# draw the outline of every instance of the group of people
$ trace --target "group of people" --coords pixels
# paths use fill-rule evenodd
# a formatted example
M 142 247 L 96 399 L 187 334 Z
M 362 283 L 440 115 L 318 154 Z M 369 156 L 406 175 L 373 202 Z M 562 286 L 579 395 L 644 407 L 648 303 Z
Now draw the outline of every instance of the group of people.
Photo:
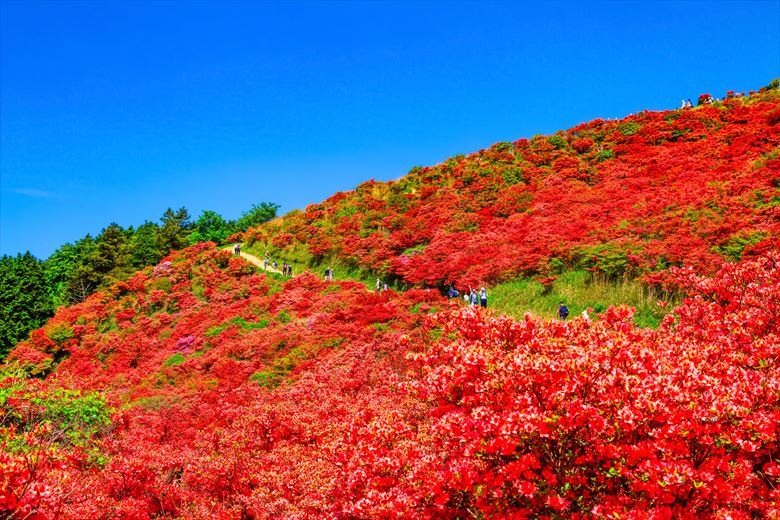
M 241 250 L 240 249 L 240 243 L 235 243 L 233 250 L 235 255 L 240 255 Z
M 263 261 L 263 268 L 267 271 L 269 266 L 274 270 L 279 270 L 278 262 L 274 260 L 272 261 L 268 252 L 266 251 Z M 293 277 L 292 265 L 287 263 L 288 262 L 283 262 L 281 272 L 285 276 Z
M 712 104 L 721 101 L 716 97 L 710 96 L 706 97 L 700 98 L 700 103 L 705 104 Z M 682 99 L 682 101 L 680 109 L 693 108 L 693 104 L 689 97 L 688 99 Z
M 564 321 L 568 319 L 569 313 L 569 309 L 562 300 L 559 304 L 557 315 L 559 319 Z M 584 309 L 581 314 L 581 317 L 586 320 L 591 320 L 587 309 Z
M 473 307 L 480 306 L 487 309 L 488 297 L 487 289 L 483 287 L 478 291 L 470 288 L 464 293 L 463 298 L 466 303 Z M 569 309 L 562 300 L 558 306 L 557 317 L 565 322 L 569 315 Z M 376 294 L 381 294 L 382 291 L 388 291 L 388 284 L 377 277 L 375 285 Z M 293 277 L 292 265 L 284 262 L 281 269 L 283 276 Z M 450 285 L 447 294 L 449 299 L 459 298 L 460 294 L 454 286 Z M 324 274 L 325 281 L 333 281 L 334 270 L 330 267 L 326 267 Z M 267 270 L 270 260 L 267 251 L 264 260 L 264 268 Z M 236 243 L 234 247 L 234 254 L 240 255 L 240 244 Z M 586 309 L 581 315 L 586 319 L 590 319 Z M 272 265 L 273 269 L 278 269 L 278 265 L 276 261 L 272 261 Z
M 479 306 L 487 309 L 488 295 L 486 290 L 483 286 L 478 292 L 471 288 L 466 292 L 465 292 L 463 297 L 464 301 L 474 307 Z M 458 298 L 460 295 L 456 288 L 451 285 L 447 293 L 448 299 Z

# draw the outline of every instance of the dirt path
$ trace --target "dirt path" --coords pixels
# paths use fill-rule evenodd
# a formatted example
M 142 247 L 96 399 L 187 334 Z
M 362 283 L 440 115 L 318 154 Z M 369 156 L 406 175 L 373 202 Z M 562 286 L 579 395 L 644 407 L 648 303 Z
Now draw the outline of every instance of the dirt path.
M 260 268 L 264 270 L 264 267 L 262 259 L 248 253 L 241 251 L 240 256 L 251 263 Z M 281 270 L 277 268 L 273 268 L 270 262 L 265 270 L 271 272 L 282 274 Z M 222 249 L 228 250 L 232 252 L 234 246 L 229 246 Z M 243 244 L 240 245 L 243 246 Z

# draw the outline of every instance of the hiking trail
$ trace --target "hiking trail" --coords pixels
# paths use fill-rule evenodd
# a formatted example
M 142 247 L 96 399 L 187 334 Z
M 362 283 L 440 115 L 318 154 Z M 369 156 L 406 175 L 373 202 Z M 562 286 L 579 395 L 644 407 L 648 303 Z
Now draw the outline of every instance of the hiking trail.
M 279 274 L 283 274 L 280 269 L 272 267 L 271 263 L 264 269 L 263 260 L 254 255 L 240 251 L 240 256 L 261 269 Z M 233 251 L 233 246 L 229 246 L 222 249 L 226 250 Z M 239 245 L 243 248 L 243 243 Z

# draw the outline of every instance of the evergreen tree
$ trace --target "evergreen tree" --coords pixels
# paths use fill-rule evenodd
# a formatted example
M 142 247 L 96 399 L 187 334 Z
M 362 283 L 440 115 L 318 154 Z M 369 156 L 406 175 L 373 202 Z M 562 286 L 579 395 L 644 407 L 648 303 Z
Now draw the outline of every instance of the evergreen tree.
M 134 268 L 140 268 L 151 265 L 156 265 L 165 255 L 168 251 L 162 251 L 160 235 L 160 228 L 157 224 L 147 221 L 136 229 L 130 242 L 131 259 L 131 263 Z
M 224 218 L 214 211 L 204 210 L 195 223 L 194 230 L 189 236 L 189 240 L 191 244 L 204 241 L 211 241 L 220 245 L 233 231 L 232 226 Z
M 67 305 L 81 301 L 89 294 L 96 289 L 102 280 L 101 274 L 97 273 L 90 260 L 96 247 L 96 241 L 89 234 L 80 240 L 73 244 L 68 243 L 56 250 L 45 262 L 45 276 L 48 289 L 55 307 L 61 305 Z
M 276 218 L 279 205 L 274 203 L 266 202 L 260 202 L 259 204 L 255 204 L 248 210 L 242 213 L 241 217 L 235 223 L 238 231 L 244 231 L 251 227 L 256 226 Z
M 53 313 L 53 306 L 44 274 L 44 264 L 28 252 L 15 257 L 3 256 L 0 260 L 0 361 L 4 360 L 9 351 L 20 341 L 26 338 L 30 331 L 43 325 Z
M 161 219 L 162 223 L 160 230 L 160 236 L 161 248 L 166 256 L 172 250 L 176 250 L 181 249 L 189 245 L 188 235 L 192 227 L 189 212 L 183 207 L 174 212 L 171 208 L 168 208 Z

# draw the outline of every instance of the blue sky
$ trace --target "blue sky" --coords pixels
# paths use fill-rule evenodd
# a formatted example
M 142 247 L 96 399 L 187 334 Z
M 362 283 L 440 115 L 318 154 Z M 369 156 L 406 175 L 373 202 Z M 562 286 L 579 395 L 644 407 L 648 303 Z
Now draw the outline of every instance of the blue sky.
M 371 179 L 397 179 L 415 165 L 433 165 L 452 155 L 476 151 L 498 141 L 549 133 L 597 117 L 619 117 L 644 109 L 677 108 L 682 97 L 756 90 L 780 74 L 780 2 L 432 3 L 382 3 L 119 2 L 51 3 L 2 1 L 0 11 L 0 254 L 29 251 L 44 258 L 62 244 L 99 231 L 113 220 L 126 227 L 159 218 L 167 207 L 186 206 L 194 216 L 208 208 L 232 219 L 258 201 L 278 202 L 285 213 Z

